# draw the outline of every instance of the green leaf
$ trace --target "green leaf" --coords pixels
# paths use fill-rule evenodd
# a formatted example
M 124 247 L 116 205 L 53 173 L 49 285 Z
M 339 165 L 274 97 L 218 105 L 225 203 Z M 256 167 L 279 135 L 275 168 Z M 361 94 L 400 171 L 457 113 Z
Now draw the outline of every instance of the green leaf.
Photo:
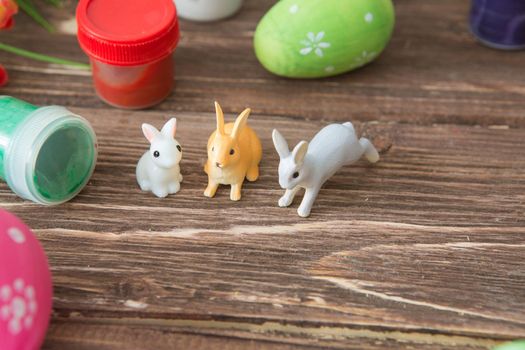
M 88 64 L 67 60 L 45 55 L 22 49 L 6 44 L 0 42 L 0 49 L 20 56 L 29 58 L 40 61 L 57 64 L 59 65 L 76 67 L 76 68 L 88 70 L 90 69 L 90 65 Z
M 47 31 L 51 32 L 51 33 L 56 31 L 52 24 L 47 21 L 39 12 L 31 1 L 32 0 L 16 0 L 16 1 L 21 9 L 26 13 L 36 22 L 46 29 Z M 53 1 L 55 0 L 50 0 Z

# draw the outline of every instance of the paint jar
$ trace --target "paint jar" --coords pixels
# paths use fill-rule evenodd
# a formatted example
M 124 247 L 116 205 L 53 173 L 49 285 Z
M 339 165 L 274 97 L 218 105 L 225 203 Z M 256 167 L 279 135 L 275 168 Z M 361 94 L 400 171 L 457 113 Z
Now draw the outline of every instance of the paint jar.
M 140 109 L 150 107 L 163 101 L 171 92 L 174 86 L 174 65 L 173 54 L 180 36 L 176 9 L 172 0 L 81 0 L 78 5 L 76 15 L 78 27 L 78 42 L 91 61 L 94 86 L 99 97 L 112 106 L 128 109 Z
M 178 12 L 180 17 L 185 19 L 197 21 L 215 21 L 229 17 L 235 14 L 241 7 L 244 1 L 245 0 L 175 0 Z
M 525 0 L 473 0 L 472 3 L 470 17 L 470 27 L 472 32 L 481 43 L 493 48 L 507 50 L 525 49 Z
M 21 197 L 45 205 L 60 204 L 73 198 L 82 190 L 89 180 L 94 170 L 97 156 L 97 147 L 96 136 L 90 124 L 83 118 L 60 106 L 48 106 L 39 108 L 26 102 L 7 96 L 0 96 L 0 178 L 6 181 L 11 190 Z

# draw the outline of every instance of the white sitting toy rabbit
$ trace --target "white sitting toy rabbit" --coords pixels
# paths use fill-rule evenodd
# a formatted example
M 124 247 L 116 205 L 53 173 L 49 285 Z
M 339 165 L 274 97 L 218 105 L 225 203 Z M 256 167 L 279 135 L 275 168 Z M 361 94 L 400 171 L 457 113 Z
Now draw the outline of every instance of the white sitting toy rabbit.
M 180 172 L 179 164 L 182 157 L 182 149 L 178 141 L 174 138 L 176 131 L 176 126 L 177 122 L 175 118 L 171 118 L 163 127 L 160 133 L 156 128 L 149 124 L 143 123 L 142 130 L 146 138 L 151 144 L 149 151 L 145 152 L 138 162 L 136 169 L 136 177 L 141 190 L 146 191 L 151 191 L 158 197 L 165 197 L 169 194 L 173 194 L 178 192 L 183 178 Z
M 305 194 L 297 212 L 300 217 L 308 217 L 320 189 L 327 180 L 343 166 L 354 163 L 364 155 L 372 163 L 379 161 L 379 154 L 371 142 L 365 138 L 358 139 L 352 123 L 348 122 L 343 124 L 332 124 L 325 127 L 317 133 L 310 143 L 302 141 L 290 152 L 287 142 L 278 130 L 274 129 L 272 136 L 275 147 L 280 157 L 279 170 L 279 185 L 287 191 L 279 200 L 278 204 L 282 207 L 287 207 L 291 205 L 296 194 L 301 188 L 305 188 Z

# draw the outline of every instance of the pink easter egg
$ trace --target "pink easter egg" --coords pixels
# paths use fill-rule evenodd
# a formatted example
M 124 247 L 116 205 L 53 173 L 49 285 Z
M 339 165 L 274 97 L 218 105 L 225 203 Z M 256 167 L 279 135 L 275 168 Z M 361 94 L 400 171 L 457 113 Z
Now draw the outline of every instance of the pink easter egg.
M 0 350 L 38 350 L 42 344 L 49 322 L 52 304 L 52 282 L 47 258 L 40 244 L 28 227 L 14 215 L 0 209 Z

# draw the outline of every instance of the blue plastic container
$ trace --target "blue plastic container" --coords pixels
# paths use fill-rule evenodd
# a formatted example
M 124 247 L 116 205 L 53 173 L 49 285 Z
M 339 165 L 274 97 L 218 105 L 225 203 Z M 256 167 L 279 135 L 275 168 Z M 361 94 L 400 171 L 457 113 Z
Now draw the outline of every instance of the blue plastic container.
M 516 50 L 525 48 L 525 0 L 472 0 L 472 4 L 470 16 L 470 26 L 472 33 L 476 36 L 479 41 L 488 46 L 493 48 L 507 50 Z

